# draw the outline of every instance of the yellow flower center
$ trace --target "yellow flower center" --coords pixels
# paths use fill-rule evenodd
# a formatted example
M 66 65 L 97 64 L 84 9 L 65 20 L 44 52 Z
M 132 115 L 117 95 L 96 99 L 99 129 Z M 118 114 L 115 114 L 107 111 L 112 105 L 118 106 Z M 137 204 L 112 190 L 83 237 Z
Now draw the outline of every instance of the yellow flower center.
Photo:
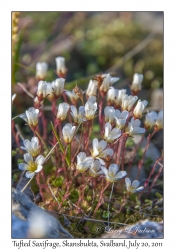
M 29 169 L 29 171 L 34 172 L 37 170 L 37 164 L 36 163 L 31 161 L 31 162 L 28 163 L 29 167 L 28 171 Z

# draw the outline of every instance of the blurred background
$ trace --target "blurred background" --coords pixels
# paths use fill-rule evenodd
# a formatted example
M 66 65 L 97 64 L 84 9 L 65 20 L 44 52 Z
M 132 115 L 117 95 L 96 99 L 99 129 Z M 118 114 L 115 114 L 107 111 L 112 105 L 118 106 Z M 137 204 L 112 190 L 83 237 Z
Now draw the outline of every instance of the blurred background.
M 126 86 L 131 80 L 135 72 L 144 74 L 144 79 L 143 84 L 145 89 L 156 89 L 162 87 L 163 81 L 163 12 L 12 12 L 12 80 L 13 84 L 20 82 L 24 82 L 32 85 L 35 77 L 35 68 L 37 62 L 46 61 L 49 65 L 49 70 L 47 76 L 46 81 L 51 81 L 56 78 L 55 69 L 55 57 L 60 56 L 65 57 L 68 70 L 66 82 L 70 82 L 102 72 L 110 72 L 120 77 Z

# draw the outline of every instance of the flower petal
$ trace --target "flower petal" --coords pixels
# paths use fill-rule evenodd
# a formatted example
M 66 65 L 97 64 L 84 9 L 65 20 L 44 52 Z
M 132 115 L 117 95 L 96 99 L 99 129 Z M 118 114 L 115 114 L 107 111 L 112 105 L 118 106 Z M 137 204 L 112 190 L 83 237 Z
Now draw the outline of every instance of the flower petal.
M 80 152 L 77 156 L 77 163 L 83 162 L 84 161 L 86 157 L 86 153 L 84 152 Z
M 138 192 L 142 191 L 144 188 L 143 186 L 142 186 L 138 188 L 134 191 Z
M 114 149 L 109 148 L 105 149 L 101 154 L 101 157 L 104 158 L 106 158 L 106 156 L 112 156 L 114 152 L 113 150 Z
M 24 145 L 26 149 L 30 149 L 31 148 L 31 144 L 29 140 L 27 139 L 26 138 L 23 142 Z
M 36 174 L 34 172 L 28 171 L 27 171 L 25 175 L 27 178 L 31 178 Z
M 27 154 L 24 154 L 24 159 L 27 163 L 32 162 L 33 162 L 33 158 L 29 153 L 25 153 Z
M 28 165 L 24 163 L 20 163 L 18 166 L 19 169 L 22 170 L 28 170 L 29 166 Z
M 120 118 L 121 114 L 121 112 L 117 109 L 116 111 L 115 109 L 115 114 L 114 114 L 116 118 Z
M 115 128 L 111 131 L 110 136 L 111 137 L 113 138 L 113 140 L 116 139 L 121 136 L 121 130 L 117 128 Z
M 132 118 L 131 121 L 132 126 L 135 127 L 139 127 L 141 123 L 142 122 L 138 119 L 134 120 L 134 118 Z
M 84 164 L 89 165 L 87 166 L 91 166 L 92 165 L 94 161 L 93 157 L 86 157 L 86 160 L 85 158 Z
M 120 118 L 123 119 L 125 119 L 126 120 L 129 114 L 130 113 L 126 110 L 125 109 L 122 113 Z
M 132 187 L 136 188 L 134 189 L 139 188 L 137 187 L 141 184 L 140 183 L 138 180 L 134 180 L 132 184 Z
M 38 165 L 36 170 L 35 171 L 36 173 L 41 171 L 43 167 L 42 165 Z
M 44 163 L 45 159 L 42 155 L 40 155 L 36 158 L 35 162 L 39 165 L 42 165 Z
M 118 172 L 114 178 L 116 180 L 120 179 L 127 175 L 126 171 L 121 171 L 119 172 Z
M 129 178 L 125 178 L 126 187 L 130 187 L 131 185 L 131 180 Z
M 33 137 L 31 140 L 31 143 L 37 143 L 39 146 L 39 141 L 37 137 Z
M 144 128 L 136 127 L 134 128 L 133 129 L 133 134 L 141 133 L 145 133 L 145 129 Z
M 97 149 L 98 145 L 98 139 L 96 138 L 94 139 L 93 140 L 93 144 L 92 142 L 93 146 L 93 150 L 95 151 Z
M 97 159 L 101 162 L 100 163 L 102 166 L 105 165 L 105 161 L 102 159 L 98 157 L 95 159 Z
M 108 173 L 108 171 L 106 167 L 101 166 L 101 168 L 104 174 L 107 175 Z
M 75 106 L 71 105 L 70 109 L 71 107 L 71 113 L 73 117 L 77 117 L 77 110 Z
M 21 149 L 26 151 L 26 148 L 22 146 L 20 146 Z
M 109 167 L 109 174 L 113 176 L 115 176 L 119 169 L 119 166 L 116 164 L 111 164 Z
M 98 148 L 100 152 L 104 150 L 107 146 L 107 142 L 105 140 L 101 140 L 98 144 Z

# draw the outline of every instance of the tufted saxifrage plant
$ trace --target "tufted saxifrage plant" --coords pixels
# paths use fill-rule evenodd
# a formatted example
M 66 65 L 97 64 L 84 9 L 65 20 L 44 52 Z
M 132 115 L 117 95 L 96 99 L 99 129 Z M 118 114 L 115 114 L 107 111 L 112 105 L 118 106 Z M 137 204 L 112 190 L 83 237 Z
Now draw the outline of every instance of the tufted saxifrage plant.
M 122 213 L 125 206 L 129 206 L 131 198 L 135 195 L 139 199 L 143 193 L 147 195 L 149 188 L 150 177 L 154 175 L 154 171 L 151 170 L 147 180 L 143 180 L 139 188 L 139 180 L 130 180 L 134 158 L 137 158 L 137 149 L 130 161 L 126 162 L 125 157 L 127 149 L 127 142 L 136 134 L 147 135 L 147 143 L 138 163 L 138 179 L 142 167 L 144 167 L 144 158 L 152 137 L 155 133 L 163 128 L 163 110 L 158 113 L 154 111 L 148 112 L 145 117 L 145 109 L 148 104 L 147 100 L 139 100 L 137 95 L 141 89 L 141 84 L 143 80 L 143 75 L 135 74 L 133 80 L 131 87 L 131 95 L 126 94 L 126 89 L 116 89 L 112 85 L 120 79 L 117 77 L 113 77 L 109 74 L 100 74 L 90 81 L 86 89 L 82 89 L 77 86 L 71 91 L 66 90 L 66 81 L 65 79 L 67 70 L 65 66 L 64 58 L 56 57 L 58 78 L 52 82 L 43 81 L 43 76 L 46 76 L 47 66 L 42 76 L 37 75 L 39 80 L 33 106 L 19 115 L 27 124 L 34 135 L 30 138 L 24 140 L 21 149 L 27 151 L 24 155 L 25 163 L 19 163 L 19 170 L 27 170 L 26 177 L 30 179 L 29 183 L 36 177 L 39 192 L 42 199 L 42 207 L 62 213 L 72 215 L 85 215 L 94 218 L 103 218 L 104 211 L 107 211 L 108 225 L 115 214 Z M 51 104 L 51 110 L 49 111 L 52 116 L 51 121 L 44 108 L 46 98 Z M 113 206 L 112 200 L 116 201 L 116 197 L 119 197 L 118 203 L 119 209 Z M 157 172 L 152 181 L 154 184 L 160 175 L 161 171 Z M 42 131 L 47 131 L 45 139 Z M 157 161 L 157 163 L 162 161 L 162 155 Z M 52 133 L 48 132 L 51 125 Z

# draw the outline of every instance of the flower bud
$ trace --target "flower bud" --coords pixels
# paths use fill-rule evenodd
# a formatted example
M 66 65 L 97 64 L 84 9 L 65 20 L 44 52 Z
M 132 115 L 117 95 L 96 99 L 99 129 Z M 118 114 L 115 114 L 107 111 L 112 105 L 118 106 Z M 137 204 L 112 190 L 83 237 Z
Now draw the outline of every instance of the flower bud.
M 68 104 L 64 102 L 62 103 L 60 103 L 58 107 L 57 118 L 61 120 L 62 121 L 66 119 L 69 108 L 70 107 L 69 104 Z
M 38 62 L 36 65 L 36 78 L 40 80 L 44 80 L 47 74 L 48 66 L 49 65 L 45 62 Z
M 144 101 L 139 100 L 137 103 L 137 104 L 134 109 L 133 114 L 135 118 L 139 118 L 139 120 L 142 116 L 142 114 L 144 110 L 148 103 L 145 99 Z
M 131 84 L 131 89 L 134 95 L 135 95 L 140 91 L 142 87 L 141 84 L 143 80 L 143 75 L 141 74 L 135 73 L 133 77 L 132 86 Z
M 76 128 L 76 126 L 73 126 L 69 123 L 65 125 L 62 130 L 63 136 L 63 138 L 66 143 L 70 143 L 72 141 Z
M 67 69 L 65 65 L 65 58 L 63 57 L 57 57 L 55 58 L 56 62 L 56 70 L 58 77 L 63 78 L 65 78 L 67 71 Z

